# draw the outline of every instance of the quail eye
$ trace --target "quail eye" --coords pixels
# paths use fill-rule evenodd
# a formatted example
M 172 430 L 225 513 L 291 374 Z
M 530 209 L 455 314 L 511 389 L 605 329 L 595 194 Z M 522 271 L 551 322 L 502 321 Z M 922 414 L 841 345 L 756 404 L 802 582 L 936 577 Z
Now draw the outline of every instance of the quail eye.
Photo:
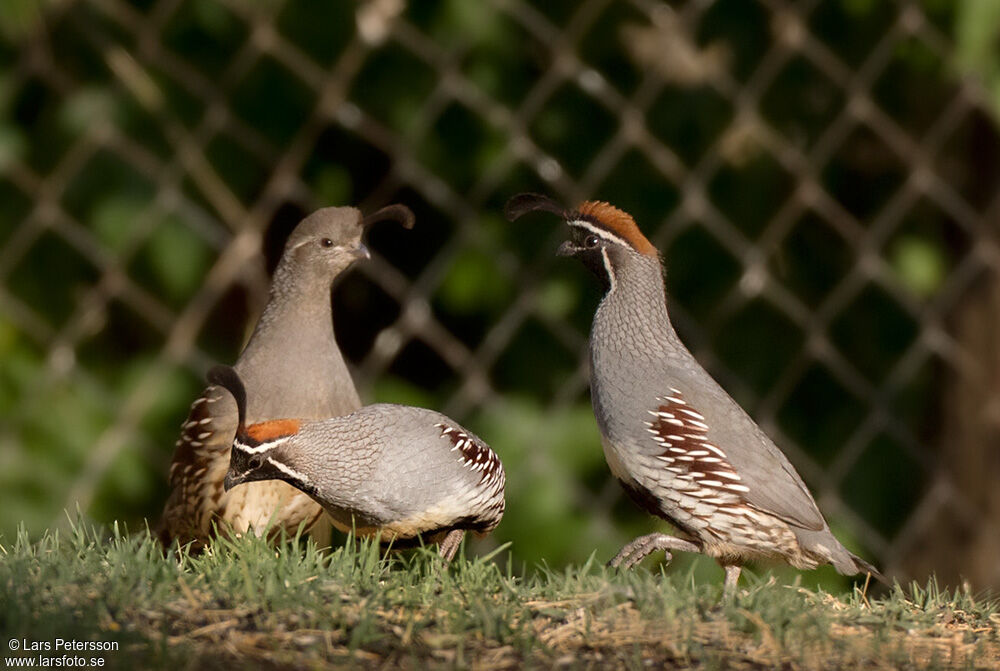
M 598 236 L 594 235 L 588 235 L 584 241 L 584 246 L 588 248 L 593 248 L 597 246 L 599 242 Z
M 260 468 L 263 462 L 259 457 L 253 457 L 248 463 L 250 469 L 255 469 Z
M 333 241 L 329 238 L 323 238 L 320 242 L 321 246 L 326 248 L 330 248 L 334 245 Z

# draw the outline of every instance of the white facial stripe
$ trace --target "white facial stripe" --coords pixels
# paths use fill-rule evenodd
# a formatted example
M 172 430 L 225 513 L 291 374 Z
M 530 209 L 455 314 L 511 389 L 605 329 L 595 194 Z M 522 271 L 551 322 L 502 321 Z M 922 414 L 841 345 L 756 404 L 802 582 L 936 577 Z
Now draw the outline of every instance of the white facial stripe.
M 612 268 L 606 248 L 601 248 L 601 252 L 604 264 L 609 280 L 610 286 L 608 292 L 609 294 L 615 291 L 616 287 L 616 278 Z
M 286 442 L 290 439 L 290 436 L 277 438 L 271 441 L 265 442 L 257 446 L 250 446 L 238 440 L 234 441 L 233 447 L 247 454 L 257 454 L 269 451 L 274 448 Z
M 310 244 L 315 244 L 317 239 L 315 238 L 308 238 L 290 248 L 295 250 L 303 246 Z M 342 252 L 347 250 L 352 249 L 352 247 L 343 245 L 338 245 L 332 249 L 336 251 Z
M 267 456 L 267 462 L 283 473 L 293 478 L 302 483 L 308 483 L 309 479 L 302 474 L 275 460 Z
M 575 226 L 584 229 L 605 240 L 629 247 L 632 247 L 627 241 L 615 235 L 584 220 L 575 220 L 568 222 L 570 226 Z

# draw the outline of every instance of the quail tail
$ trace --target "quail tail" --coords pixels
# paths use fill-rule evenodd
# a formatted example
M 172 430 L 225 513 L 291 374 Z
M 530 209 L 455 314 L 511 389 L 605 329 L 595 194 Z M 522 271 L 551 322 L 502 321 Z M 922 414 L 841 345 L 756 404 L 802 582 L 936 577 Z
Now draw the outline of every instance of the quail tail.
M 855 571 L 858 573 L 867 573 L 885 585 L 891 586 L 891 584 L 887 577 L 883 574 L 870 563 L 848 551 L 849 556 L 855 565 Z
M 889 580 L 870 563 L 847 550 L 837 540 L 831 536 L 837 544 L 830 562 L 840 574 L 849 576 L 863 573 L 867 573 L 884 584 L 890 585 Z

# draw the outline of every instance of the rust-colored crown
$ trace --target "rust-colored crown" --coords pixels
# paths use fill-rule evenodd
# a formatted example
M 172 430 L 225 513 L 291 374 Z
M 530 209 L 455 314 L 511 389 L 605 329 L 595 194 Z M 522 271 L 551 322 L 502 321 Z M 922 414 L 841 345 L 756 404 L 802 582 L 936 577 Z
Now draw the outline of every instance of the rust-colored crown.
M 604 229 L 629 243 L 635 250 L 644 255 L 657 257 L 657 250 L 641 232 L 631 215 L 603 201 L 585 201 L 578 206 L 577 211 L 580 217 Z
M 293 419 L 282 419 L 278 420 L 273 420 L 257 423 L 249 426 L 246 431 L 247 435 L 255 441 L 261 443 L 297 434 L 300 427 L 300 421 Z

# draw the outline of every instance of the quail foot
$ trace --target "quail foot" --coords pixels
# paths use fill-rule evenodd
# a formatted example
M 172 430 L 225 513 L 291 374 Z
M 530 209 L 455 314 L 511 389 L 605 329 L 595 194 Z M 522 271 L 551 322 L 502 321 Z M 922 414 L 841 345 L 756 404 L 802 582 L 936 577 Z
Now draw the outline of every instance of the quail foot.
M 605 292 L 594 316 L 589 343 L 592 403 L 609 469 L 633 500 L 646 511 L 668 521 L 677 531 L 676 535 L 653 533 L 630 542 L 609 563 L 629 569 L 655 550 L 664 550 L 669 561 L 672 551 L 698 552 L 715 558 L 725 569 L 725 591 L 734 590 L 743 564 L 750 559 L 781 559 L 802 570 L 829 563 L 845 575 L 867 572 L 884 581 L 873 566 L 849 552 L 833 535 L 806 486 L 787 458 L 739 405 L 703 369 L 679 339 L 668 316 L 662 266 L 656 248 L 644 237 L 630 215 L 604 202 L 584 202 L 574 210 L 566 210 L 544 195 L 522 194 L 509 200 L 504 211 L 510 221 L 535 210 L 556 214 L 569 225 L 572 237 L 559 248 L 558 255 L 577 257 L 599 280 Z
M 356 259 L 369 257 L 360 236 L 371 223 L 388 219 L 412 228 L 414 215 L 403 205 L 391 205 L 365 217 L 354 207 L 321 208 L 299 223 L 288 239 L 271 283 L 269 299 L 250 339 L 235 365 L 253 396 L 246 413 L 250 421 L 282 415 L 313 419 L 348 414 L 361 406 L 360 399 L 335 338 L 332 318 L 331 285 Z M 211 385 L 192 405 L 176 447 L 169 475 L 170 490 L 159 528 L 159 537 L 166 546 L 175 540 L 198 549 L 209 541 L 217 524 L 237 532 L 294 531 L 302 524 L 311 527 L 323 512 L 308 496 L 280 481 L 260 482 L 229 493 L 222 486 L 230 462 L 230 450 L 237 427 L 237 410 L 231 396 L 222 389 Z
M 444 415 L 427 409 L 389 404 L 368 405 L 346 416 L 315 420 L 288 416 L 247 425 L 245 421 L 248 398 L 240 377 L 233 368 L 218 366 L 209 371 L 209 381 L 229 391 L 238 409 L 238 423 L 224 487 L 233 494 L 254 483 L 283 481 L 305 493 L 325 509 L 339 529 L 401 548 L 423 540 L 440 543 L 439 552 L 450 563 L 467 530 L 486 535 L 500 523 L 505 507 L 504 495 L 505 475 L 500 459 L 482 440 Z

